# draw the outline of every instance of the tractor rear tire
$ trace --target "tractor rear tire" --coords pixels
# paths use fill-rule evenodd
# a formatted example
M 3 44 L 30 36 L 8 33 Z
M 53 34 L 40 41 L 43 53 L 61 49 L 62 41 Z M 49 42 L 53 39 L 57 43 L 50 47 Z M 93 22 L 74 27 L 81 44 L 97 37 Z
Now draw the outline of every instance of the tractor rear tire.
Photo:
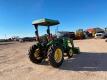
M 38 64 L 42 62 L 43 58 L 42 57 L 38 59 L 39 58 L 35 57 L 35 51 L 39 48 L 35 45 L 34 45 L 30 47 L 29 54 L 28 54 L 31 61 L 34 63 Z M 40 54 L 39 53 L 39 55 L 40 55 Z
M 57 68 L 61 66 L 63 62 L 64 58 L 64 56 L 62 48 L 57 46 L 51 46 L 48 51 L 48 58 L 49 62 L 53 67 Z

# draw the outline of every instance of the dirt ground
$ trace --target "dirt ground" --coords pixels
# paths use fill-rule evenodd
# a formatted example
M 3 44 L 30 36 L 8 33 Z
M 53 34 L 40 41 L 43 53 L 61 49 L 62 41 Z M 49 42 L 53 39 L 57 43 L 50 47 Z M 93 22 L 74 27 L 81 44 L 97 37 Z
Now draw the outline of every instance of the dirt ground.
M 42 63 L 41 65 L 34 64 L 31 62 L 30 61 L 27 54 L 28 52 L 29 47 L 33 44 L 34 44 L 34 42 L 18 43 L 16 42 L 12 43 L 0 44 L 0 80 L 107 80 L 107 41 L 106 43 L 104 39 L 101 40 L 101 39 L 94 40 L 96 39 L 92 39 L 88 40 L 82 40 L 74 41 L 75 45 L 80 47 L 81 52 L 82 53 L 78 55 L 74 55 L 73 58 L 69 59 L 66 59 L 61 67 L 57 69 L 52 67 L 46 63 Z

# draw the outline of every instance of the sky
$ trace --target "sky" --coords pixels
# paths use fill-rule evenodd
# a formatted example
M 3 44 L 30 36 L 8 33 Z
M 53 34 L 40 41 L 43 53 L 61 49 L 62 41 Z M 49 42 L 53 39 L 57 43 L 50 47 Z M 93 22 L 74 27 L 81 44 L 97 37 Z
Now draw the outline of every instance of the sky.
M 85 30 L 85 29 L 94 27 L 98 27 L 105 28 L 107 25 L 107 0 L 0 0 L 0 38 L 8 38 L 14 36 L 24 37 L 29 36 L 35 36 L 35 30 L 33 24 L 32 26 L 32 21 L 35 20 L 43 18 L 46 18 L 58 20 L 60 21 L 60 24 L 58 26 L 58 30 L 63 31 L 74 31 L 77 29 L 81 28 Z M 46 33 L 46 27 L 40 27 L 39 29 L 40 35 Z M 54 33 L 57 27 L 57 26 L 51 28 L 52 32 L 53 33 Z

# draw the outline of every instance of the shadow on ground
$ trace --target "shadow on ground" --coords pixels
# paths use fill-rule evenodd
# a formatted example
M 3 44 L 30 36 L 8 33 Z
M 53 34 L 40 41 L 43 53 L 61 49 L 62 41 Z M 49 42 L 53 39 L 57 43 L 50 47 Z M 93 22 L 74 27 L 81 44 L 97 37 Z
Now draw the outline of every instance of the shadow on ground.
M 80 71 L 107 71 L 107 53 L 100 53 L 86 52 L 82 52 L 81 54 L 77 55 L 76 54 L 73 58 L 69 59 L 66 59 L 60 68 L 61 69 L 65 70 Z

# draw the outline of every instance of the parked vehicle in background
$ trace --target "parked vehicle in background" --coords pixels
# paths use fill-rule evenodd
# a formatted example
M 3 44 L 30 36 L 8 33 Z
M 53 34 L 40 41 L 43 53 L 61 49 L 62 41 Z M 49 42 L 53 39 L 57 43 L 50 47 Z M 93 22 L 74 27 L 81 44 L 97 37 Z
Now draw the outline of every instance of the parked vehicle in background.
M 25 42 L 28 41 L 26 42 L 36 41 L 36 38 L 34 37 L 23 37 L 25 38 L 21 38 L 20 37 L 19 42 Z
M 88 38 L 92 38 L 96 36 L 95 35 L 96 31 L 92 28 L 90 28 L 85 31 L 87 35 Z
M 100 33 L 96 33 L 95 35 L 95 39 L 99 39 L 97 38 L 102 39 L 104 38 L 104 33 L 98 32 Z
M 107 38 L 107 28 L 105 28 L 105 33 L 104 37 Z
M 98 28 L 90 28 L 86 30 L 86 32 L 88 36 L 88 38 L 99 38 L 100 37 L 101 39 L 102 34 L 106 33 L 105 32 L 102 28 L 96 27 Z
M 83 29 L 78 29 L 76 32 L 75 37 L 76 35 L 76 39 L 85 39 L 85 35 Z
M 107 38 L 107 32 L 104 33 L 104 38 Z
M 74 40 L 75 38 L 75 32 L 62 31 L 58 31 L 58 36 L 61 37 L 66 37 Z

